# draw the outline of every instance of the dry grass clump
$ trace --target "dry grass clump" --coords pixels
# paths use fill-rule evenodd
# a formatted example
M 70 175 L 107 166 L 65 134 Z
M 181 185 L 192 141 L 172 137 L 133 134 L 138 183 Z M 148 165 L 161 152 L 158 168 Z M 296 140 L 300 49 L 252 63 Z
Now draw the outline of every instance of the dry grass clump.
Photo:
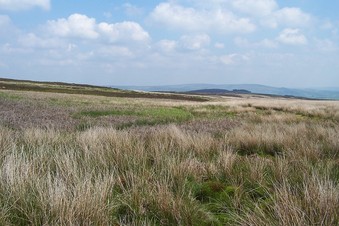
M 214 137 L 210 134 L 185 131 L 173 125 L 146 128 L 142 131 L 133 129 L 120 131 L 110 128 L 93 128 L 80 132 L 66 134 L 58 130 L 25 129 L 22 133 L 1 128 L 1 146 L 3 155 L 0 172 L 1 224 L 93 224 L 100 225 L 121 224 L 125 225 L 136 224 L 187 225 L 236 224 L 268 225 L 273 224 L 289 225 L 295 222 L 299 225 L 314 224 L 332 225 L 337 222 L 338 189 L 336 181 L 330 175 L 331 167 L 316 175 L 317 169 L 309 159 L 310 152 L 301 154 L 295 149 L 305 145 L 307 136 L 301 136 L 294 142 L 289 133 L 297 128 L 296 133 L 304 132 L 305 125 L 299 125 L 295 128 L 285 128 L 281 125 L 270 126 L 266 125 L 250 127 L 251 134 L 243 135 L 245 130 L 237 128 L 229 132 L 225 139 Z M 243 156 L 234 154 L 239 144 L 245 145 L 247 139 L 252 149 L 282 146 L 282 155 L 262 155 L 258 152 Z M 315 138 L 323 136 L 322 130 L 311 130 Z M 315 140 L 307 147 L 314 147 L 319 140 Z M 319 169 L 325 166 L 320 162 Z
M 299 115 L 293 106 L 295 102 L 243 99 L 235 101 L 227 99 L 211 104 L 187 104 L 175 102 L 154 102 L 148 106 L 146 101 L 138 103 L 131 100 L 77 97 L 56 97 L 55 101 L 49 102 L 51 95 L 45 98 L 31 94 L 26 104 L 26 98 L 0 97 L 2 119 L 0 125 L 0 225 L 335 225 L 339 224 L 339 126 L 335 118 L 337 105 L 333 103 L 321 102 L 325 110 L 317 116 Z M 315 108 L 315 102 L 301 102 L 299 111 L 308 112 L 308 103 Z M 160 114 L 151 122 L 142 123 L 141 119 L 151 120 L 154 109 Z M 14 126 L 14 122 L 23 123 L 28 117 L 29 124 Z M 92 115 L 86 117 L 80 114 L 90 110 Z M 118 123 L 131 123 L 130 126 L 118 127 Z M 55 117 L 48 126 L 39 123 L 47 123 L 50 117 Z M 43 117 L 47 111 L 51 114 L 44 122 Z M 14 112 L 12 121 L 8 120 L 9 112 Z M 63 102 L 61 98 L 69 98 L 70 103 Z M 60 108 L 60 112 L 54 116 L 53 111 Z M 130 110 L 140 107 L 137 114 Z M 310 114 L 315 115 L 316 109 Z

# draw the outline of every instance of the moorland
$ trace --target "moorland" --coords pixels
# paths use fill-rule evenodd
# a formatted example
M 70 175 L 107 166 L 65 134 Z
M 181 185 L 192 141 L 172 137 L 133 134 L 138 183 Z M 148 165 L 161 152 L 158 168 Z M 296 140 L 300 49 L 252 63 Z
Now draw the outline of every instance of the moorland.
M 243 94 L 236 96 L 207 96 L 126 91 L 99 87 L 59 83 L 42 83 L 26 81 L 0 80 L 0 225 L 339 225 L 339 101 L 302 100 L 295 98 L 271 97 L 253 94 Z

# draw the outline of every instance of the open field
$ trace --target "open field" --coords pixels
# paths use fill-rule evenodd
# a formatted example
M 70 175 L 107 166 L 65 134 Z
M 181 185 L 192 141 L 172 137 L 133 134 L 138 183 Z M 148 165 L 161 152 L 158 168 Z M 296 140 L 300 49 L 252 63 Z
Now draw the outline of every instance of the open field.
M 130 98 L 115 96 L 70 94 L 57 92 L 38 92 L 34 91 L 0 90 L 0 225 L 339 225 L 339 101 L 313 101 L 245 95 L 241 97 L 210 97 L 205 102 L 174 98 Z

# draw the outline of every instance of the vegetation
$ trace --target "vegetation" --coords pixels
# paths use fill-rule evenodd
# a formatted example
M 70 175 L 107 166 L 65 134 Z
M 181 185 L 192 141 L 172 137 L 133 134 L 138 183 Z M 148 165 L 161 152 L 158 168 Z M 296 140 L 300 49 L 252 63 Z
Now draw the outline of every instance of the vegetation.
M 180 100 L 202 101 L 207 101 L 207 99 L 202 97 L 188 95 L 170 94 L 162 93 L 164 94 L 154 93 L 149 93 L 123 90 L 106 87 L 87 85 L 76 84 L 72 84 L 56 82 L 39 82 L 23 80 L 1 79 L 0 77 L 0 89 L 7 90 L 33 91 L 58 93 L 77 94 L 94 95 L 110 97 L 118 97 L 141 98 L 169 99 Z
M 0 94 L 0 225 L 339 225 L 339 102 L 264 98 L 248 95 L 244 98 L 226 97 L 211 97 L 209 102 L 197 102 L 160 99 L 109 97 L 104 96 L 3 90 Z

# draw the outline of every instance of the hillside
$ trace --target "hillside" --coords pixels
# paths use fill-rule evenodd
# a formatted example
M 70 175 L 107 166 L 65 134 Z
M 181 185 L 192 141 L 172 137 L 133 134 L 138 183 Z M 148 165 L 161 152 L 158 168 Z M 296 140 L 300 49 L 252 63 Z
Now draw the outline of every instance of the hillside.
M 0 78 L 0 90 L 8 90 L 31 91 L 47 92 L 56 93 L 79 94 L 90 95 L 94 95 L 112 97 L 117 97 L 140 98 L 149 98 L 172 99 L 182 100 L 201 101 L 207 101 L 204 98 L 195 96 L 175 94 L 166 94 L 145 92 L 141 92 L 126 90 L 111 88 L 110 87 L 96 86 L 84 84 L 75 84 L 56 82 L 43 82 L 23 80 L 19 80 Z
M 26 81 L 2 81 L 5 88 L 0 90 L 0 225 L 190 225 L 194 226 L 225 225 L 322 225 L 326 226 L 339 225 L 339 101 L 303 100 L 252 94 L 238 94 L 242 97 L 212 95 L 207 97 L 206 101 L 193 101 L 190 95 L 177 95 L 173 98 L 163 98 L 164 94 L 130 92 L 139 97 L 110 95 L 115 92 L 131 94 L 125 91 L 82 85 L 46 83 Z M 183 97 L 188 99 L 178 100 L 177 96 Z
M 307 98 L 316 99 L 339 99 L 339 89 L 334 87 L 326 88 L 298 89 L 284 88 L 280 88 L 255 84 L 223 84 L 219 85 L 211 84 L 185 84 L 181 85 L 157 86 L 114 86 L 114 87 L 132 90 L 157 91 L 187 92 L 194 90 L 214 89 L 233 90 L 247 90 L 253 93 L 266 94 L 284 96 L 291 96 Z

